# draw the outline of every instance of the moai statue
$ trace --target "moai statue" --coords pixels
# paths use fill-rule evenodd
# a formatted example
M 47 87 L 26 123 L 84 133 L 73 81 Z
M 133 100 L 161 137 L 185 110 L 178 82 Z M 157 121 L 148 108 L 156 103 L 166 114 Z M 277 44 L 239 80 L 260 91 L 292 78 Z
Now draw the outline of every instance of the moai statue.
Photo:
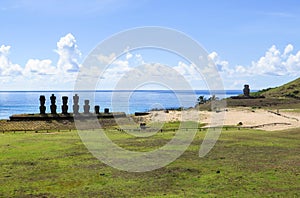
M 79 97 L 76 93 L 74 97 L 73 95 L 73 112 L 74 114 L 78 114 L 79 112 L 79 104 L 78 106 L 79 101 Z
M 44 95 L 40 95 L 39 101 L 40 99 L 40 105 L 39 110 L 40 108 L 40 114 L 45 114 L 46 110 L 46 108 L 45 103 L 46 99 Z
M 50 106 L 51 114 L 57 114 L 56 110 L 57 108 L 56 103 L 55 105 L 56 101 L 56 97 L 53 93 L 50 98 L 51 104 Z
M 95 109 L 95 114 L 100 114 L 100 107 L 101 106 L 97 105 L 93 108 Z
M 249 85 L 245 84 L 244 87 L 243 92 L 245 97 L 249 97 L 250 95 L 250 90 Z
M 67 106 L 68 101 L 68 97 L 67 96 L 63 96 L 62 99 L 63 106 L 62 104 L 61 108 L 62 106 L 62 114 L 68 114 L 68 104 Z
M 104 113 L 108 114 L 109 112 L 109 108 L 105 108 L 104 111 Z
M 89 100 L 84 100 L 85 105 L 84 106 L 84 114 L 89 114 L 90 112 L 89 113 L 90 109 Z

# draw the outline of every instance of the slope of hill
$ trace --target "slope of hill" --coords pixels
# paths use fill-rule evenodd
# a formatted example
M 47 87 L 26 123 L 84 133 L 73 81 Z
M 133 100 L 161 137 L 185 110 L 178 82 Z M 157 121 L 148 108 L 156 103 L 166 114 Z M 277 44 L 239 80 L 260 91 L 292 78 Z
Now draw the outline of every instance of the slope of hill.
M 251 93 L 251 95 L 256 96 L 264 96 L 267 98 L 289 98 L 300 99 L 300 78 L 297 79 L 292 81 L 288 83 L 278 87 L 265 89 L 259 91 L 254 93 Z

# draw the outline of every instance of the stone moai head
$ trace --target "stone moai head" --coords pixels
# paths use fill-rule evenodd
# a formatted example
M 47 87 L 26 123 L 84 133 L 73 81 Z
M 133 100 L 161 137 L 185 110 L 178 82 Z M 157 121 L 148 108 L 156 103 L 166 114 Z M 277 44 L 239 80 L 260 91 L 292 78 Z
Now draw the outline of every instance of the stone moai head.
M 73 100 L 74 104 L 78 104 L 79 98 L 79 97 L 76 93 L 73 97 Z
M 56 99 L 56 97 L 53 93 L 50 98 L 51 101 L 55 101 Z
M 43 106 L 45 103 L 46 99 L 44 95 L 40 95 L 40 98 L 39 98 L 41 106 Z
M 67 96 L 63 96 L 62 98 L 63 104 L 67 104 L 68 102 L 68 97 Z

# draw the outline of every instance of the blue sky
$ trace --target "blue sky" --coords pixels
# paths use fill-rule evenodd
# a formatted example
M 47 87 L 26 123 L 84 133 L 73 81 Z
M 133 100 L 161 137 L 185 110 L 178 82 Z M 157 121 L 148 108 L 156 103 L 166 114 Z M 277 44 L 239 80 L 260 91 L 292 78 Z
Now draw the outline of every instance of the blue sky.
M 253 89 L 258 89 L 277 86 L 299 77 L 300 71 L 300 20 L 300 2 L 295 0 L 247 0 L 174 1 L 144 0 L 137 1 L 129 0 L 92 0 L 88 1 L 70 0 L 63 1 L 13 0 L 3 0 L 0 5 L 0 19 L 1 23 L 0 36 L 0 90 L 41 90 L 72 89 L 73 84 L 72 79 L 84 59 L 98 43 L 110 36 L 123 30 L 143 26 L 161 26 L 175 29 L 185 33 L 200 43 L 211 56 L 217 65 L 223 80 L 226 89 L 241 89 L 246 82 Z M 195 81 L 192 85 L 195 89 L 206 89 Z M 132 56 L 143 55 L 143 60 L 147 60 L 147 54 L 138 52 Z M 175 64 L 170 55 L 170 65 L 179 66 L 179 61 Z M 106 87 L 110 89 L 114 87 Z

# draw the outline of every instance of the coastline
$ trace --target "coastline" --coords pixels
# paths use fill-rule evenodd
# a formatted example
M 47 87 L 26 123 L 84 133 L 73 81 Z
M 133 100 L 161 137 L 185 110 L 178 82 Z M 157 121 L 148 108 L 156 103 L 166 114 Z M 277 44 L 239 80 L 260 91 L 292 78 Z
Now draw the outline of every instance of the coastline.
M 282 109 L 278 112 L 260 108 L 242 107 L 230 107 L 223 110 L 223 113 L 218 113 L 214 111 L 200 110 L 193 108 L 182 110 L 170 110 L 166 111 L 162 110 L 154 110 L 145 115 L 136 116 L 133 114 L 126 115 L 121 118 L 112 118 L 99 119 L 99 123 L 103 126 L 108 127 L 114 127 L 121 123 L 125 124 L 129 123 L 132 118 L 138 126 L 139 123 L 144 123 L 148 124 L 160 122 L 166 123 L 171 122 L 179 122 L 192 121 L 204 124 L 204 127 L 231 127 L 250 128 L 254 128 L 269 131 L 274 131 L 295 128 L 300 128 L 300 112 L 296 109 Z M 27 120 L 20 121 L 0 120 L 0 124 L 2 131 L 35 130 L 75 130 L 76 128 L 73 120 L 37 120 L 25 121 Z M 88 119 L 84 121 L 89 125 Z M 118 119 L 117 123 L 115 119 Z

